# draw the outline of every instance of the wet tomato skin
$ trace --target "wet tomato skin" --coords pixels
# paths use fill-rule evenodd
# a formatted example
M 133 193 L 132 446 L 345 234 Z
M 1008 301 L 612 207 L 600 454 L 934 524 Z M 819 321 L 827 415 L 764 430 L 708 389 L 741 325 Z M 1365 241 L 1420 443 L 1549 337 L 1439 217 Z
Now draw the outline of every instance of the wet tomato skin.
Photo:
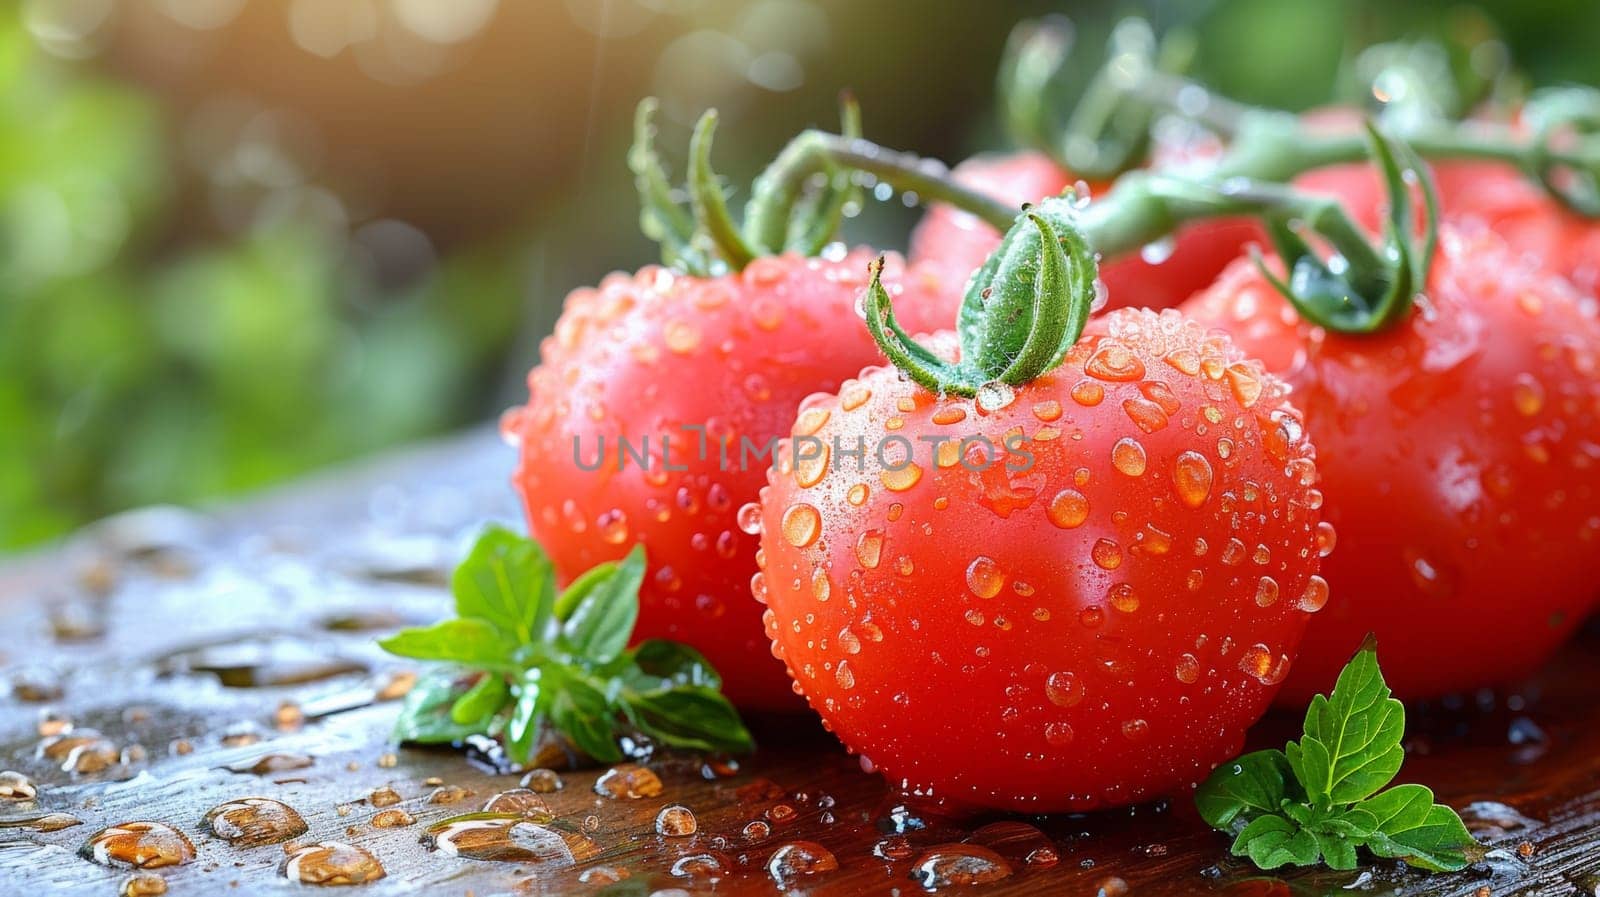
M 869 368 L 837 393 L 806 400 L 793 431 L 829 446 L 828 464 L 818 464 L 814 445 L 790 441 L 769 473 L 760 508 L 763 573 L 753 582 L 774 647 L 807 700 L 839 738 L 910 793 L 958 807 L 1048 812 L 1121 805 L 1190 787 L 1235 752 L 1281 682 L 1312 612 L 1326 599 L 1317 572 L 1320 517 L 1313 450 L 1283 387 L 1229 345 L 1173 312 L 1119 310 L 1097 320 L 1059 368 L 1016 391 L 1009 403 L 936 396 L 885 368 Z M 866 441 L 864 468 L 840 453 Z M 985 451 L 978 435 L 997 447 L 993 465 L 980 472 Z M 906 457 L 895 436 L 911 441 L 913 466 L 894 470 Z M 956 440 L 970 437 L 965 465 Z M 924 440 L 943 436 L 943 450 Z
M 522 497 L 531 534 L 548 551 L 563 582 L 643 542 L 650 558 L 635 638 L 668 637 L 697 647 L 723 675 L 725 692 L 743 707 L 793 707 L 797 704 L 780 664 L 773 661 L 748 585 L 755 568 L 756 538 L 736 527 L 736 511 L 757 497 L 771 455 L 758 454 L 766 441 L 786 435 L 802 397 L 831 388 L 880 357 L 855 309 L 874 252 L 862 248 L 846 255 L 808 260 L 793 254 L 756 260 L 740 273 L 711 278 L 683 276 L 658 267 L 607 276 L 597 287 L 573 291 L 529 378 L 530 399 L 504 416 L 502 432 L 520 451 L 513 483 Z M 911 326 L 931 329 L 954 319 L 959 290 L 928 267 L 907 267 L 891 256 L 887 268 Z M 648 439 L 645 464 L 637 456 Z
M 1600 565 L 1600 331 L 1591 302 L 1483 229 L 1445 228 L 1426 292 L 1427 305 L 1391 331 L 1371 336 L 1340 336 L 1306 325 L 1247 259 L 1236 263 L 1213 288 L 1185 305 L 1185 314 L 1230 332 L 1235 342 L 1289 382 L 1318 446 L 1327 518 L 1337 530 L 1338 549 L 1323 565 L 1333 598 L 1311 627 L 1280 700 L 1295 706 L 1326 687 L 1367 631 L 1377 633 L 1387 682 L 1402 699 L 1418 699 L 1516 680 L 1539 665 L 1594 606 Z
M 1250 242 L 1263 240 L 1259 228 L 1249 219 L 1217 219 L 1184 227 L 1171 246 L 1170 255 L 1154 264 L 1136 254 L 1109 260 L 1099 270 L 1107 289 L 1107 307 L 1172 308 L 1205 286 Z M 1017 206 L 1059 194 L 1079 180 L 1036 151 L 978 156 L 963 162 L 952 171 L 957 181 Z M 958 280 L 964 280 L 999 245 L 1000 233 L 972 215 L 945 205 L 934 205 L 918 226 L 911 239 L 910 258 L 914 261 L 947 267 Z M 1111 188 L 1105 184 L 1089 184 L 1091 196 Z

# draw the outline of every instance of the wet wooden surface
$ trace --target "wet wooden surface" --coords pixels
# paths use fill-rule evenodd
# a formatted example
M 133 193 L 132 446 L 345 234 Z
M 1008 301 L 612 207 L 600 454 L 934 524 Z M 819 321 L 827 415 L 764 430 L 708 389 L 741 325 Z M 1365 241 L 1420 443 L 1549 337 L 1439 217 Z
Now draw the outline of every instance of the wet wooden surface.
M 949 889 L 974 894 L 1286 895 L 1291 894 L 1595 894 L 1600 881 L 1600 631 L 1593 626 L 1540 679 L 1517 690 L 1412 710 L 1406 777 L 1431 785 L 1492 848 L 1487 861 L 1462 874 L 1428 876 L 1382 862 L 1355 873 L 1303 872 L 1276 879 L 1229 860 L 1222 837 L 1206 830 L 1185 801 L 1084 816 L 950 821 L 900 811 L 882 779 L 865 773 L 809 718 L 752 720 L 763 748 L 723 776 L 693 756 L 655 756 L 647 762 L 663 784 L 659 795 L 617 800 L 594 792 L 598 770 L 561 772 L 564 788 L 542 796 L 566 842 L 540 862 L 479 860 L 428 849 L 423 830 L 444 818 L 475 811 L 520 780 L 458 750 L 399 748 L 387 737 L 410 666 L 377 652 L 372 639 L 395 626 L 432 620 L 447 611 L 444 575 L 475 532 L 487 520 L 515 521 L 515 504 L 502 476 L 510 458 L 484 432 L 366 465 L 214 513 L 140 512 L 104 523 L 62 547 L 0 567 L 0 679 L 0 768 L 24 773 L 38 788 L 34 800 L 0 798 L 0 895 L 43 893 L 115 895 L 131 873 L 81 857 L 80 847 L 101 828 L 133 821 L 166 822 L 193 841 L 194 861 L 155 870 L 174 895 L 287 893 L 312 888 L 285 878 L 285 845 L 238 846 L 215 837 L 200 822 L 209 809 L 243 797 L 270 797 L 297 810 L 309 829 L 290 843 L 342 842 L 366 849 L 387 874 L 361 888 L 372 894 L 731 894 L 917 894 L 917 869 L 965 839 L 987 843 L 1010 862 L 1011 874 L 991 883 Z M 838 869 L 776 883 L 767 870 L 777 849 L 798 840 L 819 843 L 837 858 Z M 698 830 L 687 838 L 657 835 L 655 817 L 669 804 L 690 808 Z M 1261 743 L 1281 742 L 1297 721 L 1270 717 L 1255 733 Z M 41 734 L 70 725 L 67 737 L 99 732 L 73 755 Z M 399 808 L 416 821 L 397 827 L 376 827 L 377 814 Z M 371 792 L 388 787 L 399 803 L 376 807 Z

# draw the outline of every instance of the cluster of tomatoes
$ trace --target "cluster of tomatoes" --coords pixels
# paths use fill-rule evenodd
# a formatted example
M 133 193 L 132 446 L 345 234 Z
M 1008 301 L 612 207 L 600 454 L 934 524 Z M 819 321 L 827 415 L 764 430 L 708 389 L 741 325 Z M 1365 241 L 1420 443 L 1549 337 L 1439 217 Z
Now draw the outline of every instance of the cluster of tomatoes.
M 935 394 L 886 365 L 858 311 L 876 250 L 759 257 L 734 273 L 700 278 L 653 266 L 573 292 L 529 379 L 531 399 L 503 422 L 521 454 L 515 477 L 533 534 L 568 578 L 644 543 L 651 558 L 636 637 L 666 637 L 696 645 L 723 674 L 728 695 L 744 708 L 794 709 L 798 692 L 842 740 L 908 791 L 961 805 L 1048 811 L 1124 804 L 1192 785 L 1240 748 L 1244 732 L 1274 699 L 1297 703 L 1326 688 L 1368 631 L 1378 634 L 1389 684 L 1407 700 L 1515 681 L 1541 663 L 1592 609 L 1600 582 L 1600 331 L 1593 294 L 1600 227 L 1563 210 L 1513 170 L 1466 162 L 1436 168 L 1444 213 L 1427 287 L 1406 320 L 1376 335 L 1340 335 L 1306 323 L 1244 252 L 1256 229 L 1230 220 L 1183 230 L 1165 259 L 1114 260 L 1101 268 L 1110 301 L 1056 368 L 1029 383 L 968 397 Z M 986 223 L 936 206 L 914 236 L 908 260 L 889 254 L 883 278 L 902 326 L 912 334 L 952 328 L 967 281 L 1000 239 Z M 1055 194 L 1077 179 L 1040 156 L 976 158 L 955 171 L 970 186 L 1017 205 Z M 1339 196 L 1375 226 L 1385 199 L 1371 170 L 1357 166 L 1313 172 L 1301 184 Z M 936 335 L 928 344 L 948 354 L 954 340 Z

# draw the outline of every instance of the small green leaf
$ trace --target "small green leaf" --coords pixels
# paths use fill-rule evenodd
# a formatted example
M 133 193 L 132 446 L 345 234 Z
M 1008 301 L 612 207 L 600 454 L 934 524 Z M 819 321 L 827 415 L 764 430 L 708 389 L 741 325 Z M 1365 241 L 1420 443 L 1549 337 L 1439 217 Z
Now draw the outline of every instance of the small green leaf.
M 596 663 L 604 664 L 615 657 L 625 648 L 637 620 L 639 609 L 638 591 L 645 572 L 645 554 L 642 546 L 636 546 L 610 574 L 602 578 L 586 578 L 583 595 L 563 624 L 563 634 L 573 651 Z
M 539 719 L 543 714 L 544 703 L 548 702 L 548 694 L 543 685 L 542 670 L 536 668 L 525 671 L 514 688 L 515 698 L 506 733 L 507 753 L 512 762 L 520 764 L 527 762 L 539 735 Z
M 509 668 L 511 655 L 515 647 L 488 621 L 476 618 L 459 618 L 440 622 L 431 626 L 406 629 L 378 642 L 389 653 L 411 658 L 456 663 L 486 670 L 505 670 Z
M 1430 871 L 1455 871 L 1465 868 L 1474 859 L 1468 852 L 1475 853 L 1476 843 L 1454 810 L 1447 806 L 1432 803 L 1420 824 L 1402 829 L 1385 829 L 1374 832 L 1366 841 L 1367 847 L 1378 856 L 1400 859 L 1412 866 Z
M 405 697 L 393 731 L 395 739 L 402 742 L 433 743 L 447 743 L 462 739 L 482 730 L 474 725 L 457 723 L 452 719 L 451 708 L 469 688 L 469 681 L 458 670 L 438 669 L 423 674 Z
M 1348 804 L 1369 797 L 1393 779 L 1403 761 L 1404 706 L 1392 697 L 1376 661 L 1376 641 L 1369 638 L 1340 674 L 1330 697 L 1314 696 L 1306 716 L 1299 762 L 1292 751 L 1288 755 L 1314 803 L 1323 797 L 1337 804 Z M 1320 747 L 1322 754 L 1312 755 Z
M 563 686 L 551 704 L 551 719 L 555 728 L 567 735 L 578 748 L 599 762 L 612 763 L 622 760 L 623 755 L 617 743 L 616 722 L 617 714 L 603 692 L 582 679 L 572 679 L 563 682 Z
M 642 731 L 664 744 L 674 747 L 697 750 L 743 752 L 753 749 L 753 739 L 729 701 L 714 689 L 696 686 L 681 686 L 668 690 L 630 695 L 625 708 L 630 718 Z
M 1287 865 L 1306 866 L 1317 862 L 1319 855 L 1318 843 L 1313 834 L 1300 828 L 1289 820 L 1279 816 L 1265 815 L 1254 820 L 1239 833 L 1232 847 L 1232 853 L 1237 856 L 1247 856 L 1261 869 L 1268 870 Z
M 1378 821 L 1372 813 L 1358 806 L 1337 811 L 1316 823 L 1321 830 L 1335 834 L 1340 834 L 1352 839 L 1363 840 L 1380 827 Z
M 640 673 L 661 680 L 661 684 L 643 690 L 651 690 L 669 685 L 702 686 L 713 689 L 720 689 L 721 679 L 718 673 L 698 651 L 684 644 L 661 639 L 650 639 L 639 644 L 633 654 L 632 661 Z
M 554 608 L 555 581 L 553 568 L 548 558 L 536 542 L 501 527 L 491 526 L 481 534 L 469 555 L 457 568 L 452 578 L 452 588 L 458 617 L 486 619 L 517 644 L 533 644 L 542 641 Z
M 1341 835 L 1317 831 L 1314 836 L 1318 849 L 1322 856 L 1324 862 L 1329 868 L 1337 870 L 1354 870 L 1357 866 L 1356 848 L 1357 843 Z
M 503 677 L 492 673 L 481 676 L 476 684 L 456 701 L 450 710 L 451 720 L 462 725 L 477 723 L 495 715 L 510 699 L 509 690 Z
M 1196 792 L 1196 805 L 1205 821 L 1216 829 L 1227 831 L 1234 827 L 1236 820 L 1247 823 L 1260 816 L 1276 813 L 1288 794 L 1285 783 L 1293 777 L 1284 754 L 1273 749 L 1247 754 L 1230 763 L 1225 763 L 1216 768 Z

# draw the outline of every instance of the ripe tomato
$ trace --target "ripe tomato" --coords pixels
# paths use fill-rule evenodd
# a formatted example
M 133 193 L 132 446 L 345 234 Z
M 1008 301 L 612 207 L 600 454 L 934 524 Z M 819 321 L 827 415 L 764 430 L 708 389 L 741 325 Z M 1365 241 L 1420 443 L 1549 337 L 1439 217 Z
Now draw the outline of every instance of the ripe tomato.
M 1176 236 L 1168 256 L 1156 263 L 1136 255 L 1106 261 L 1099 273 L 1107 289 L 1107 307 L 1172 308 L 1206 285 L 1250 242 L 1261 239 L 1259 227 L 1250 219 L 1218 219 L 1187 226 Z M 914 261 L 947 266 L 956 280 L 964 281 L 999 243 L 1000 232 L 972 215 L 944 205 L 933 206 L 913 233 L 909 256 Z M 1057 195 L 1077 180 L 1040 153 L 1025 152 L 1007 155 L 975 156 L 953 170 L 956 181 L 1017 205 Z M 1108 184 L 1090 184 L 1091 196 L 1110 188 Z
M 975 400 L 935 395 L 886 368 L 869 368 L 837 393 L 808 398 L 769 478 L 759 507 L 763 572 L 754 585 L 774 647 L 811 705 L 838 736 L 910 792 L 959 806 L 1047 812 L 1124 804 L 1190 787 L 1236 751 L 1286 674 L 1304 628 L 1327 594 L 1317 574 L 1322 534 L 1313 450 L 1282 384 L 1217 336 L 1172 312 L 1120 310 L 1093 321 L 1059 367 L 1016 389 L 985 387 Z M 861 465 L 849 451 L 865 444 Z
M 1483 230 L 1446 229 L 1428 283 L 1426 304 L 1393 329 L 1373 335 L 1341 336 L 1307 325 L 1248 260 L 1239 261 L 1210 289 L 1183 306 L 1194 319 L 1230 331 L 1236 344 L 1289 382 L 1319 448 L 1327 517 L 1338 531 L 1339 550 L 1323 564 L 1333 600 L 1311 627 L 1282 699 L 1294 704 L 1325 688 L 1368 630 L 1379 636 L 1386 678 L 1400 698 L 1417 699 L 1514 679 L 1534 669 L 1593 607 L 1600 566 L 1600 326 L 1591 303 Z
M 787 432 L 802 397 L 837 385 L 880 356 L 855 310 L 872 253 L 860 250 L 841 257 L 814 260 L 792 254 L 755 260 L 742 273 L 710 278 L 682 276 L 657 267 L 607 277 L 598 288 L 574 290 L 529 379 L 530 401 L 506 415 L 502 430 L 521 451 L 514 482 L 523 498 L 531 534 L 546 548 L 564 582 L 602 561 L 621 558 L 636 541 L 646 545 L 650 564 L 635 638 L 665 637 L 699 648 L 724 676 L 724 690 L 737 704 L 762 707 L 791 706 L 794 696 L 762 633 L 758 607 L 748 599 L 757 541 L 734 525 L 737 509 L 755 499 L 771 457 L 758 451 Z M 928 267 L 905 268 L 896 261 L 889 266 L 911 326 L 930 329 L 953 321 L 959 293 Z

